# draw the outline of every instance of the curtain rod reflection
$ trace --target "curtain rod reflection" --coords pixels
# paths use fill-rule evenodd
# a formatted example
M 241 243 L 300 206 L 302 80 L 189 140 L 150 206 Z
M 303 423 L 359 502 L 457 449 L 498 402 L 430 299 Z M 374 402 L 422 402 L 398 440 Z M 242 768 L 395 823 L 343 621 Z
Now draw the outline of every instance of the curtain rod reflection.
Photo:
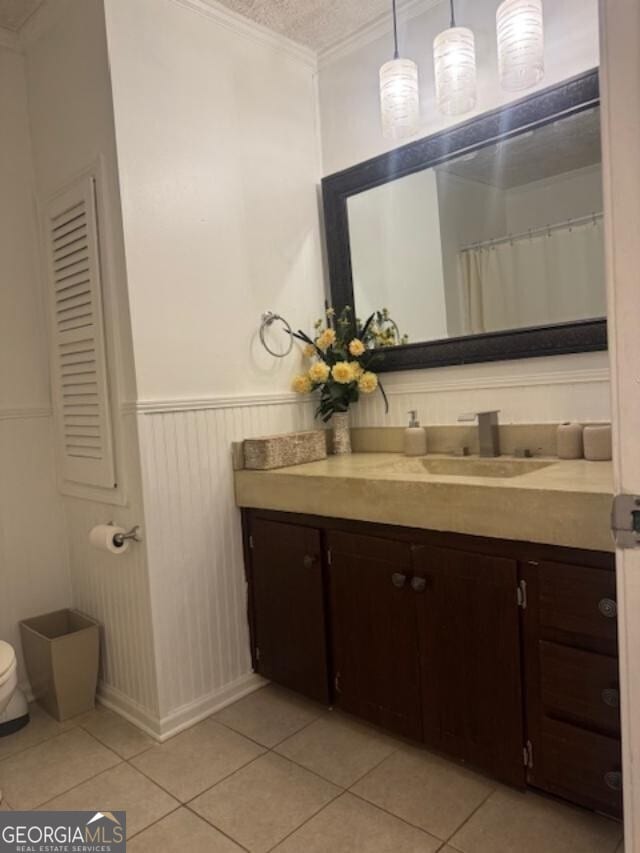
M 592 222 L 594 225 L 603 218 L 603 212 L 594 212 L 588 215 L 571 219 L 567 219 L 556 223 L 505 236 L 484 241 L 473 242 L 461 248 L 459 252 L 472 251 L 482 248 L 488 248 L 529 238 L 545 235 L 550 236 L 554 231 L 567 229 Z

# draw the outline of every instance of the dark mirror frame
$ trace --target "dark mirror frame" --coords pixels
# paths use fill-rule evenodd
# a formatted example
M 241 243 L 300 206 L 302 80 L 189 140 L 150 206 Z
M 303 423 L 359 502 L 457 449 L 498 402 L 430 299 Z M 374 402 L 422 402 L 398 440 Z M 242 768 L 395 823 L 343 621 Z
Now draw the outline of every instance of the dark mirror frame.
M 327 255 L 333 308 L 339 311 L 347 305 L 354 307 L 354 299 L 347 206 L 348 197 L 388 182 L 442 163 L 458 155 L 483 148 L 495 142 L 600 105 L 598 69 L 595 69 L 428 137 L 423 138 L 324 178 L 322 184 Z M 590 320 L 518 329 L 401 345 L 386 349 L 384 363 L 377 369 L 386 371 L 415 369 L 603 350 L 607 349 L 606 317 Z

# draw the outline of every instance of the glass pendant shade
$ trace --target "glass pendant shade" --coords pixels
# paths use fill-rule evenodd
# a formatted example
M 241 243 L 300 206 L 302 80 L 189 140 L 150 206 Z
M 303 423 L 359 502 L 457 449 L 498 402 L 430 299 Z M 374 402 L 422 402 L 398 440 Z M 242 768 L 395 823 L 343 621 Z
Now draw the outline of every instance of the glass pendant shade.
M 464 27 L 452 27 L 438 34 L 434 41 L 434 61 L 436 96 L 437 105 L 441 112 L 447 115 L 458 115 L 473 109 L 476 103 L 476 68 L 475 39 L 472 31 Z
M 499 75 L 502 88 L 508 91 L 517 91 L 531 87 L 541 80 L 544 75 L 544 36 L 542 0 L 504 0 L 496 13 Z
M 382 65 L 380 72 L 380 97 L 382 128 L 384 136 L 389 139 L 396 140 L 402 139 L 412 135 L 417 129 L 419 121 L 419 100 L 418 67 L 411 59 L 396 58 Z

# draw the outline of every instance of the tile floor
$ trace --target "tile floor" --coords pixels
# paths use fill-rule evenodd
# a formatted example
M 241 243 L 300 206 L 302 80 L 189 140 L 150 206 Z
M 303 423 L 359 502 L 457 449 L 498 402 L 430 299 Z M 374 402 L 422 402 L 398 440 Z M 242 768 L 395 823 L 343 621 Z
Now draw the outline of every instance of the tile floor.
M 622 827 L 615 822 L 536 795 L 518 793 L 336 712 L 331 712 L 277 687 L 268 685 L 160 746 L 110 711 L 98 709 L 66 724 L 58 724 L 34 705 L 31 724 L 16 735 L 0 740 L 0 788 L 6 797 L 0 808 L 33 809 L 126 809 L 130 853 L 182 853 L 191 849 L 211 853 L 268 853 L 499 853 L 622 853 Z

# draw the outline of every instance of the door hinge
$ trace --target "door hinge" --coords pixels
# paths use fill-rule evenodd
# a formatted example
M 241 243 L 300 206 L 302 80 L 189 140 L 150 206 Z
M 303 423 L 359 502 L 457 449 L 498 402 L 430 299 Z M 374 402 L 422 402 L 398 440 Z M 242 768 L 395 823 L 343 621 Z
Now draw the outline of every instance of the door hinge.
M 530 740 L 528 740 L 523 748 L 523 754 L 524 766 L 529 769 L 533 769 L 533 746 Z
M 256 662 L 259 662 L 260 660 L 260 651 L 259 647 L 256 647 L 255 650 L 255 658 Z
M 340 680 L 341 682 L 341 675 L 339 672 L 335 674 L 334 681 L 334 686 L 335 690 L 338 694 L 342 692 L 341 687 Z
M 640 546 L 640 496 L 624 494 L 614 496 L 611 518 L 611 527 L 616 546 L 622 549 L 636 548 Z
M 517 605 L 523 609 L 526 609 L 527 605 L 527 585 L 525 580 L 521 580 L 518 584 L 516 593 L 517 601 Z
M 327 563 L 330 567 L 332 564 L 332 553 L 330 548 L 328 549 L 327 550 Z
M 254 542 L 253 535 L 249 535 L 248 539 L 249 549 L 253 550 L 254 548 Z

